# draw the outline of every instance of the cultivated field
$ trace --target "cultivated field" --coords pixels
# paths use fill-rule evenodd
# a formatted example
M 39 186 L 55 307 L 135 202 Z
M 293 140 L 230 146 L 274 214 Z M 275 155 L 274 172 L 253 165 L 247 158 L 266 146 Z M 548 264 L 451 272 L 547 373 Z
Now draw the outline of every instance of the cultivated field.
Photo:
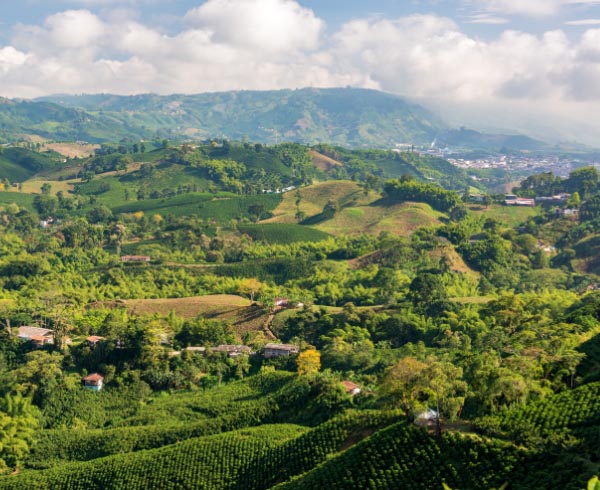
M 330 220 L 320 223 L 316 227 L 321 230 L 334 235 L 368 233 L 376 236 L 383 231 L 402 236 L 408 236 L 419 227 L 441 225 L 440 219 L 444 215 L 432 209 L 429 205 L 421 203 L 403 203 L 390 206 L 380 206 L 376 205 L 349 207 L 341 210 Z
M 251 304 L 250 300 L 236 295 L 208 295 L 207 296 L 167 299 L 126 300 L 122 302 L 130 313 L 140 315 L 156 315 L 165 316 L 172 312 L 176 315 L 185 319 L 193 319 L 200 316 L 209 319 L 221 320 L 232 325 L 238 334 L 250 331 L 262 331 L 269 315 L 259 306 Z
M 94 154 L 95 150 L 100 148 L 100 145 L 69 143 L 47 143 L 43 145 L 45 150 L 52 150 L 68 158 L 84 158 Z

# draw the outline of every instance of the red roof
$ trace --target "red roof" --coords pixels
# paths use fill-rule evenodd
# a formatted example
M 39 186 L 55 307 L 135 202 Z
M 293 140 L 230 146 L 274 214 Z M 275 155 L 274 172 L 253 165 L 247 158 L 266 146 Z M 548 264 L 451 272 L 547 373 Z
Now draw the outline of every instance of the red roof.
M 355 390 L 358 389 L 360 389 L 360 386 L 350 381 L 349 381 L 346 380 L 341 382 L 342 386 L 344 386 L 344 387 L 348 393 L 350 393 Z
M 91 336 L 86 339 L 86 340 L 91 343 L 95 343 L 101 341 L 99 340 L 104 340 L 104 337 L 98 336 Z
M 93 373 L 83 378 L 84 381 L 96 382 L 101 381 L 105 378 L 104 377 L 98 373 Z

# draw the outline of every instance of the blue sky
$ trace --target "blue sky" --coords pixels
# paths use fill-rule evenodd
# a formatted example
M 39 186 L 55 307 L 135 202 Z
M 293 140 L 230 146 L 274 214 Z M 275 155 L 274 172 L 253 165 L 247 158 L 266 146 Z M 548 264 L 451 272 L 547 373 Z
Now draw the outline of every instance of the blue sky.
M 517 127 L 516 118 L 545 120 L 567 121 L 574 134 L 582 135 L 600 108 L 600 0 L 169 0 L 24 0 L 0 4 L 0 95 L 10 97 L 34 97 L 54 93 L 192 93 L 227 90 L 346 86 L 374 88 L 412 98 L 453 117 L 458 123 L 484 120 L 494 113 L 494 120 Z
M 301 0 L 300 4 L 311 9 L 326 21 L 330 28 L 336 29 L 349 19 L 379 15 L 389 18 L 404 16 L 416 13 L 433 13 L 452 18 L 458 22 L 469 32 L 487 36 L 507 27 L 534 32 L 565 27 L 565 22 L 592 19 L 600 19 L 600 1 L 536 0 L 542 3 L 558 5 L 562 4 L 562 8 L 547 7 L 547 14 L 531 15 L 531 8 L 513 9 L 510 4 L 528 4 L 533 0 L 496 1 L 437 0 Z M 198 0 L 24 0 L 17 2 L 3 2 L 0 6 L 0 19 L 4 26 L 12 26 L 17 23 L 36 24 L 42 23 L 46 17 L 62 10 L 86 8 L 96 12 L 106 12 L 113 9 L 126 8 L 134 10 L 139 14 L 139 18 L 151 24 L 166 26 L 175 23 L 188 11 L 202 3 Z M 506 20 L 500 27 L 484 23 L 473 23 L 472 17 L 476 15 L 485 15 L 489 21 L 490 17 Z M 570 26 L 567 30 L 577 32 L 586 26 Z M 9 37 L 11 29 L 3 29 L 2 36 Z

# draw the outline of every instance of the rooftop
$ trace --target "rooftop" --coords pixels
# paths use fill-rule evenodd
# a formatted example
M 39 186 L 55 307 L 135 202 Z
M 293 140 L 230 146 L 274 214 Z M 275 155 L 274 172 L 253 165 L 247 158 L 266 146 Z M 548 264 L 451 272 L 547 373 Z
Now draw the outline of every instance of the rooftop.
M 284 344 L 270 343 L 265 345 L 265 349 L 280 350 L 298 350 L 298 346 L 291 344 Z
M 18 328 L 18 336 L 25 338 L 31 338 L 35 336 L 46 337 L 51 336 L 54 332 L 50 329 L 43 328 L 28 326 L 23 326 Z

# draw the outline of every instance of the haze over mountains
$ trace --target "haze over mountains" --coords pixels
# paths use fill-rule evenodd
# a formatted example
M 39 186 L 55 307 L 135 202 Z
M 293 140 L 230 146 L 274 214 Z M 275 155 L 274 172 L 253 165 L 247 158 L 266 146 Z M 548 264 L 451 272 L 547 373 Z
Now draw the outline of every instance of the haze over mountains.
M 373 90 L 349 88 L 317 89 L 309 88 L 296 90 L 262 91 L 236 91 L 190 95 L 161 96 L 152 94 L 129 96 L 109 95 L 55 95 L 29 101 L 4 99 L 0 107 L 0 134 L 6 141 L 28 133 L 52 139 L 82 140 L 96 142 L 124 139 L 148 139 L 158 137 L 203 139 L 218 138 L 273 143 L 284 140 L 313 144 L 324 142 L 341 146 L 391 148 L 399 144 L 428 145 L 435 141 L 440 145 L 493 150 L 508 148 L 524 150 L 537 150 L 547 148 L 544 143 L 523 136 L 483 135 L 474 131 L 457 131 L 432 112 L 402 97 Z

